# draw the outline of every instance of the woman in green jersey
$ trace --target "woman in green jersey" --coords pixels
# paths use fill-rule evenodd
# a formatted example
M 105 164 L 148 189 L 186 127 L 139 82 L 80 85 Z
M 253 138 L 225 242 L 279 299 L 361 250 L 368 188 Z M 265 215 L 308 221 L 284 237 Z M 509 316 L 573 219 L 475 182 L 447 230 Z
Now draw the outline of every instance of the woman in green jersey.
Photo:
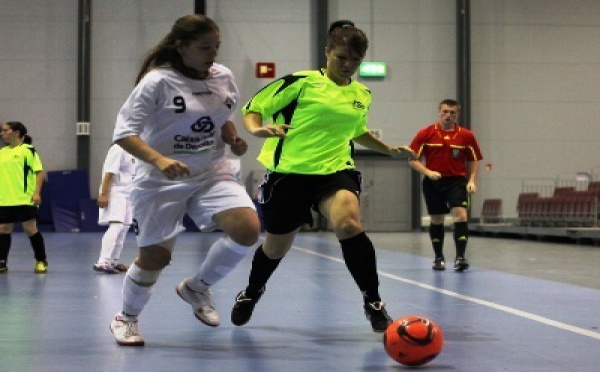
M 41 189 L 44 178 L 43 168 L 39 155 L 31 144 L 32 140 L 23 124 L 17 121 L 12 121 L 2 125 L 1 129 L 2 141 L 7 145 L 0 149 L 0 272 L 8 271 L 6 263 L 11 245 L 11 234 L 16 222 L 21 223 L 24 230 L 30 240 L 36 261 L 34 269 L 34 273 L 45 273 L 48 266 L 43 237 L 37 228 L 36 218 L 38 214 L 38 207 L 41 202 Z
M 292 245 L 295 236 L 304 223 L 312 223 L 311 208 L 315 209 L 327 219 L 340 242 L 346 265 L 363 295 L 365 314 L 375 332 L 383 332 L 391 322 L 379 293 L 375 251 L 361 224 L 359 203 L 360 185 L 360 174 L 355 168 L 352 156 L 354 142 L 381 153 L 393 156 L 415 155 L 407 146 L 393 147 L 373 137 L 367 129 L 367 116 L 371 103 L 371 92 L 363 85 L 352 78 L 364 57 L 368 46 L 367 36 L 350 21 L 336 21 L 330 27 L 326 50 L 327 68 L 316 71 L 302 71 L 277 79 L 258 92 L 243 108 L 244 126 L 250 134 L 266 139 L 258 159 L 269 170 L 260 190 L 259 201 L 263 213 L 266 233 L 264 243 L 256 249 L 247 288 L 237 295 L 231 316 L 233 324 L 242 325 L 249 321 L 255 305 L 265 290 L 266 283 Z

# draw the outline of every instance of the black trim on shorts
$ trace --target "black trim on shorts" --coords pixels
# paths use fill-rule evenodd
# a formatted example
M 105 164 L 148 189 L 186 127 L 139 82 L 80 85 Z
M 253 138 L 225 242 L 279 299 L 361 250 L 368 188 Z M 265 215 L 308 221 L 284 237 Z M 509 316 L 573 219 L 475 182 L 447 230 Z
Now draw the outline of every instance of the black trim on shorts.
M 359 171 L 352 169 L 348 169 L 328 175 L 316 175 L 286 174 L 274 172 L 269 172 L 259 188 L 259 201 L 261 208 L 265 230 L 270 233 L 277 234 L 284 234 L 295 230 L 305 224 L 312 226 L 313 222 L 311 210 L 318 212 L 318 205 L 321 200 L 336 191 L 341 190 L 347 190 L 355 194 L 359 198 L 361 190 L 361 175 Z

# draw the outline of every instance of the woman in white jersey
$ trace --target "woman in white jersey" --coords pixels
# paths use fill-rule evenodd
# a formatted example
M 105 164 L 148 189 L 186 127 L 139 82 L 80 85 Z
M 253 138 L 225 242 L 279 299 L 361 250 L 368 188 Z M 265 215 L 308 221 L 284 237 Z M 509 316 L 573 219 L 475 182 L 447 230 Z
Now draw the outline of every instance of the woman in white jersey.
M 132 208 L 130 195 L 135 174 L 136 160 L 132 155 L 125 151 L 120 146 L 113 144 L 109 149 L 104 162 L 102 176 L 97 203 L 99 208 L 98 224 L 108 227 L 102 238 L 101 251 L 98 260 L 93 266 L 93 270 L 109 274 L 117 274 L 128 270 L 128 266 L 119 261 L 123 248 L 124 241 L 132 223 Z
M 220 32 L 215 22 L 204 15 L 189 15 L 177 19 L 169 33 L 149 52 L 142 65 L 135 88 L 118 114 L 113 140 L 140 160 L 131 193 L 138 233 L 139 254 L 127 272 L 123 286 L 123 304 L 110 326 L 118 344 L 138 346 L 145 344 L 139 333 L 137 318 L 146 304 L 162 269 L 169 264 L 177 235 L 184 230 L 183 219 L 186 212 L 201 230 L 219 229 L 226 233 L 213 244 L 197 273 L 177 285 L 176 290 L 180 297 L 192 306 L 194 314 L 202 323 L 211 326 L 219 326 L 219 317 L 211 298 L 210 287 L 230 272 L 257 241 L 260 233 L 260 222 L 253 204 L 245 189 L 238 181 L 226 157 L 226 145 L 238 157 L 247 151 L 247 143 L 238 136 L 232 120 L 239 98 L 239 93 L 229 69 L 215 62 L 220 44 Z

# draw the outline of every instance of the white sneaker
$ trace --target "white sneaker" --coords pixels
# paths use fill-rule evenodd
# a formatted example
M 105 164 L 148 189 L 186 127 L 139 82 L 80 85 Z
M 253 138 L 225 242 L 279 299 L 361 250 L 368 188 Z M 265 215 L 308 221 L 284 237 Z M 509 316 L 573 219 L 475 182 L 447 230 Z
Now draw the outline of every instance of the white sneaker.
M 144 346 L 144 341 L 139 333 L 138 326 L 138 322 L 136 318 L 127 317 L 117 314 L 113 320 L 110 325 L 110 329 L 115 337 L 116 341 L 119 345 L 128 346 Z
M 196 318 L 206 325 L 215 327 L 220 325 L 220 319 L 219 314 L 216 310 L 211 297 L 212 293 L 210 289 L 209 289 L 204 292 L 197 292 L 189 288 L 186 284 L 187 280 L 184 280 L 176 286 L 176 292 L 181 298 L 192 306 Z

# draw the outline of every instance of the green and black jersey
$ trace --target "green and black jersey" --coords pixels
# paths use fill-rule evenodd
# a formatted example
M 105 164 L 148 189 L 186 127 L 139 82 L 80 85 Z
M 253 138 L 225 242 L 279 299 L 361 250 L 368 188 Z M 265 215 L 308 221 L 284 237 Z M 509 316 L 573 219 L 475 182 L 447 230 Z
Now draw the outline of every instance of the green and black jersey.
M 367 116 L 372 100 L 371 93 L 364 85 L 353 80 L 347 86 L 339 86 L 327 77 L 322 70 L 297 72 L 278 79 L 269 84 L 257 93 L 242 109 L 243 115 L 252 112 L 259 113 L 265 121 L 275 124 L 289 124 L 295 128 L 288 130 L 285 140 L 275 137 L 266 139 L 258 159 L 268 170 L 284 173 L 309 174 L 323 175 L 354 168 L 352 156 L 352 140 L 367 132 Z
M 21 144 L 14 147 L 6 146 L 0 149 L 0 206 L 8 206 L 33 205 L 32 198 L 36 188 L 36 173 L 43 170 L 42 164 L 39 156 L 32 145 L 25 144 Z

